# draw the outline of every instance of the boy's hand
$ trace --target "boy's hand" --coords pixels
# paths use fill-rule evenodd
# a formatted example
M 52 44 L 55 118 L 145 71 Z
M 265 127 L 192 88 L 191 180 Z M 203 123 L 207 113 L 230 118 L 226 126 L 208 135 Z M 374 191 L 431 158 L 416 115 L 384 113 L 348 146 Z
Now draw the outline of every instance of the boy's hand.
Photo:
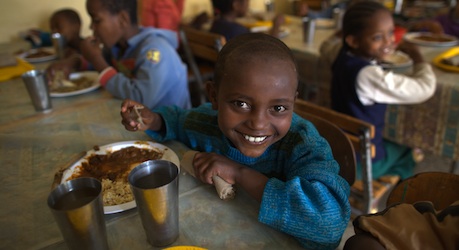
M 282 15 L 276 15 L 272 21 L 273 25 L 271 30 L 270 31 L 270 35 L 274 36 L 275 37 L 279 37 L 280 32 L 280 28 L 285 22 L 285 17 Z
M 214 176 L 218 176 L 229 184 L 237 184 L 249 193 L 252 197 L 261 202 L 265 186 L 268 181 L 268 177 L 261 173 L 253 169 L 251 169 L 232 160 L 224 156 L 214 153 L 197 153 L 194 158 L 193 163 L 195 177 L 205 183 L 214 184 L 212 177 Z
M 109 65 L 105 60 L 102 53 L 101 43 L 95 38 L 93 37 L 88 37 L 80 42 L 80 45 L 79 45 L 81 53 L 84 57 L 87 60 L 93 65 L 95 69 L 99 72 L 103 71 L 105 68 L 109 67 Z
M 197 153 L 194 159 L 193 163 L 195 176 L 204 183 L 213 184 L 212 176 L 218 176 L 230 184 L 236 184 L 236 177 L 239 172 L 239 169 L 243 167 L 237 163 L 231 160 L 224 156 L 214 153 L 206 153 Z
M 144 131 L 148 129 L 156 130 L 156 126 L 158 122 L 159 115 L 150 111 L 149 109 L 142 104 L 132 100 L 127 99 L 122 102 L 120 114 L 122 118 L 122 123 L 126 129 L 126 130 L 131 131 L 137 131 L 139 130 Z M 159 118 L 160 125 L 162 126 L 162 120 L 163 119 Z
M 77 68 L 80 62 L 79 63 L 79 58 L 75 56 L 74 56 L 67 58 L 54 62 L 48 66 L 46 70 L 46 74 L 47 80 L 49 85 L 52 85 L 53 82 L 56 74 L 56 72 L 61 72 L 65 75 L 63 75 L 64 79 L 69 79 L 69 75 Z

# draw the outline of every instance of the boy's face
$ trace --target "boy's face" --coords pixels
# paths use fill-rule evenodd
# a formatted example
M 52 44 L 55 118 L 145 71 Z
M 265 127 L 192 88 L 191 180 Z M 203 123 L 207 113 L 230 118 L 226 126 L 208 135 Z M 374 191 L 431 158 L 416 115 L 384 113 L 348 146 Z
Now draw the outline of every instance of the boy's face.
M 225 136 L 231 141 L 233 145 L 245 155 L 251 157 L 261 156 L 269 146 L 283 138 L 290 128 L 297 87 L 297 77 L 292 63 L 278 60 L 271 62 L 253 60 L 242 65 L 228 62 L 227 70 L 216 90 L 214 85 L 209 85 L 209 95 L 214 109 L 218 109 L 218 124 Z
M 51 32 L 54 33 L 60 33 L 64 37 L 67 42 L 72 40 L 79 39 L 80 35 L 80 25 L 76 23 L 72 23 L 69 19 L 62 15 L 56 15 L 50 20 L 50 24 Z
M 122 36 L 122 29 L 121 21 L 118 14 L 113 15 L 105 9 L 102 6 L 99 0 L 87 0 L 86 5 L 87 11 L 91 19 L 91 28 L 95 37 L 107 47 L 111 47 L 115 45 L 119 41 Z
M 233 4 L 233 8 L 235 11 L 237 16 L 240 17 L 244 17 L 246 14 L 249 8 L 249 0 L 235 0 Z
M 369 59 L 383 60 L 384 58 L 393 53 L 395 44 L 394 27 L 393 19 L 389 11 L 378 11 L 371 17 L 366 20 L 368 22 L 365 29 L 357 36 L 349 36 L 346 39 L 347 43 L 353 48 L 356 55 Z

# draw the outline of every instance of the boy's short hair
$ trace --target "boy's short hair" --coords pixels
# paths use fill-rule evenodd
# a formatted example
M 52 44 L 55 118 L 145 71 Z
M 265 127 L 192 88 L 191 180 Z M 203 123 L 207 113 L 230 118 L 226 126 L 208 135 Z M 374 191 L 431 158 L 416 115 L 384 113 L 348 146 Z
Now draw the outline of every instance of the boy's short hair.
M 112 14 L 117 14 L 121 12 L 122 11 L 126 11 L 129 15 L 131 22 L 131 24 L 136 25 L 138 21 L 137 14 L 137 1 L 135 0 L 97 0 L 101 3 L 102 7 Z
M 216 85 L 219 85 L 225 73 L 225 69 L 228 63 L 235 63 L 239 65 L 246 64 L 247 62 L 262 61 L 284 61 L 291 62 L 296 72 L 297 72 L 296 62 L 292 52 L 282 41 L 277 38 L 267 34 L 261 33 L 248 33 L 237 36 L 229 41 L 222 49 L 219 54 L 216 61 L 214 80 Z
M 231 12 L 233 9 L 233 2 L 236 1 L 240 1 L 238 0 L 212 0 L 212 5 L 215 13 L 214 13 L 215 15 L 224 14 Z
M 77 23 L 75 24 L 81 25 L 81 20 L 79 15 L 78 12 L 72 9 L 66 8 L 67 9 L 62 9 L 55 11 L 52 15 L 51 19 L 56 18 L 54 17 L 60 16 L 64 17 L 72 23 Z

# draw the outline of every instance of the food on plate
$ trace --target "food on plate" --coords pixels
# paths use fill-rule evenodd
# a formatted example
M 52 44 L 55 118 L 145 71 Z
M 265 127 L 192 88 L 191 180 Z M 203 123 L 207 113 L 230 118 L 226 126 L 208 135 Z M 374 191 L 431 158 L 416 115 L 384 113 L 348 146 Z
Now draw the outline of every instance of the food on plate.
M 455 40 L 451 38 L 439 35 L 421 35 L 414 38 L 416 39 L 429 42 L 451 42 Z
M 64 75 L 62 71 L 57 71 L 51 85 L 51 90 L 52 92 L 61 93 L 71 92 L 91 87 L 93 85 L 94 79 L 83 76 L 74 79 L 68 80 L 64 78 Z
M 449 58 L 443 58 L 441 61 L 446 64 L 449 65 L 458 67 L 459 65 L 459 55 L 455 55 L 457 56 L 447 57 Z
M 404 53 L 400 51 L 395 51 L 395 52 L 385 57 L 383 61 L 381 63 L 382 66 L 387 68 L 396 67 L 401 67 L 408 66 L 412 65 L 412 60 L 409 56 Z
M 35 58 L 39 58 L 53 55 L 54 54 L 50 52 L 43 49 L 37 49 L 35 50 L 31 50 L 25 57 L 25 58 L 30 59 Z
M 144 106 L 136 105 L 135 104 L 134 109 L 135 113 L 137 118 L 137 120 L 140 124 L 145 125 L 141 116 L 141 111 L 139 110 L 144 109 Z
M 133 146 L 130 146 L 113 152 L 109 152 L 106 154 L 92 154 L 85 158 L 88 160 L 83 162 L 79 166 L 75 167 L 78 169 L 66 180 L 69 180 L 81 177 L 92 177 L 101 181 L 103 189 L 103 200 L 104 206 L 110 206 L 122 204 L 134 200 L 128 181 L 129 172 L 138 165 L 144 161 L 162 159 L 164 152 L 158 149 L 146 148 L 141 148 Z

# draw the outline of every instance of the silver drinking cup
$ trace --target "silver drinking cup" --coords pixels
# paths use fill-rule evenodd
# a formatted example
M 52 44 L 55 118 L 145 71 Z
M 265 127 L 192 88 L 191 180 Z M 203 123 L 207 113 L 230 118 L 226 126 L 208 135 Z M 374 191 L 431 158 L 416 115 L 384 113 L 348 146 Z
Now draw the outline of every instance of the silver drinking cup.
M 61 35 L 63 34 L 58 33 L 55 33 L 51 34 L 53 46 L 59 59 L 63 59 L 65 56 L 65 52 L 66 42 L 64 36 Z
M 309 18 L 310 17 L 305 17 L 302 19 L 303 25 L 303 42 L 306 43 L 312 43 L 314 40 L 315 30 L 315 26 L 316 22 L 315 19 Z
M 36 111 L 45 113 L 50 112 L 52 108 L 51 99 L 49 93 L 49 88 L 45 73 L 44 71 L 38 70 L 30 70 L 22 75 L 23 82 L 24 82 L 34 107 Z
M 102 196 L 102 186 L 101 182 L 94 178 L 86 178 L 82 177 L 65 182 L 59 185 L 49 194 L 47 203 L 57 223 L 65 241 L 69 249 L 76 250 L 86 249 L 103 250 L 108 249 L 108 244 L 104 216 Z
M 129 174 L 128 179 L 135 198 L 140 218 L 146 234 L 148 242 L 153 246 L 160 247 L 172 244 L 179 237 L 178 185 L 179 169 L 174 163 L 163 160 L 149 160 L 134 168 Z

